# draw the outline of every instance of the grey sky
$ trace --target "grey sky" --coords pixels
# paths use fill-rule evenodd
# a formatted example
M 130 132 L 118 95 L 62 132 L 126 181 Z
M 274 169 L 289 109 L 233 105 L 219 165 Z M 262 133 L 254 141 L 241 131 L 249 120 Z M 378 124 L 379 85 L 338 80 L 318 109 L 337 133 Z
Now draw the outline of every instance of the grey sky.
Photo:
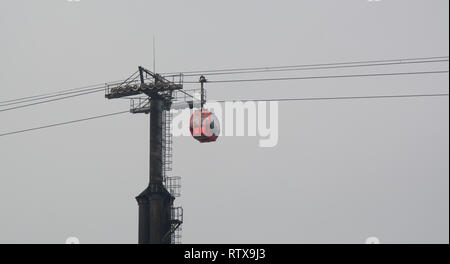
M 184 207 L 183 243 L 363 243 L 368 236 L 376 236 L 384 243 L 449 243 L 449 124 L 448 97 L 404 99 L 301 102 L 280 102 L 279 141 L 277 148 L 258 148 L 258 139 L 253 137 L 226 137 L 213 144 L 200 144 L 190 137 L 174 138 L 174 175 L 182 176 L 182 197 L 178 200 Z M 372 3 L 365 0 L 239 1 L 203 1 L 83 0 L 76 2 L 61 0 L 0 0 L 0 100 L 4 100 L 122 79 L 135 71 L 138 65 L 152 66 L 152 36 L 157 37 L 157 72 L 243 67 L 251 67 L 436 56 L 449 55 L 449 2 L 445 0 L 384 0 Z M 148 180 L 148 116 L 130 114 L 73 125 L 0 138 L 0 243 L 63 243 L 68 236 L 76 236 L 84 243 L 137 243 L 137 203 L 133 198 L 144 189 Z M 255 83 L 212 84 L 207 86 L 209 99 L 234 99 L 448 92 L 448 75 L 441 75 Z M 0 133 L 57 122 L 128 109 L 128 100 L 107 101 L 101 93 L 18 110 L 0 113 Z M 384 67 L 379 69 L 314 71 L 295 74 L 308 75 L 413 70 L 448 69 L 448 64 Z

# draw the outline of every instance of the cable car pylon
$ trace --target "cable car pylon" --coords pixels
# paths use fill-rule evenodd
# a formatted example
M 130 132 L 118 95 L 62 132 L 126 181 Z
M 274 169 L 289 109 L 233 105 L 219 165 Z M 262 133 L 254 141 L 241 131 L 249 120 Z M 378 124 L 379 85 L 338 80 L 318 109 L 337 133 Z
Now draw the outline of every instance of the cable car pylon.
M 138 242 L 141 244 L 168 244 L 176 242 L 175 232 L 181 226 L 182 220 L 182 208 L 173 208 L 173 203 L 175 199 L 175 194 L 170 193 L 171 186 L 166 186 L 167 180 L 166 172 L 171 168 L 171 159 L 167 160 L 171 154 L 171 142 L 170 120 L 166 119 L 170 112 L 174 91 L 181 90 L 183 87 L 181 75 L 178 82 L 170 81 L 157 74 L 150 71 L 140 66 L 139 70 L 124 82 L 119 84 L 106 85 L 105 97 L 109 99 L 120 98 L 142 94 L 146 95 L 146 99 L 136 102 L 132 98 L 130 113 L 145 113 L 150 115 L 150 148 L 149 185 L 145 190 L 136 197 L 139 208 L 139 223 Z
M 174 206 L 174 199 L 180 195 L 180 177 L 167 175 L 172 167 L 172 144 L 171 121 L 171 109 L 200 108 L 200 111 L 195 112 L 191 117 L 191 132 L 194 138 L 203 143 L 216 141 L 219 134 L 219 123 L 214 114 L 203 109 L 206 99 L 204 85 L 206 79 L 203 75 L 199 81 L 201 85 L 201 95 L 200 99 L 194 97 L 195 89 L 189 92 L 183 90 L 183 74 L 172 75 L 170 80 L 158 74 L 139 66 L 137 71 L 122 83 L 105 84 L 105 95 L 106 99 L 126 98 L 138 95 L 145 95 L 141 97 L 130 98 L 130 112 L 134 114 L 141 113 L 149 114 L 150 120 L 150 143 L 149 150 L 150 154 L 149 177 L 149 184 L 145 190 L 136 197 L 139 208 L 139 225 L 138 240 L 139 244 L 170 244 L 181 243 L 181 226 L 183 222 L 183 208 Z M 201 118 L 192 122 L 193 116 Z M 194 133 L 193 129 L 199 129 L 198 135 Z

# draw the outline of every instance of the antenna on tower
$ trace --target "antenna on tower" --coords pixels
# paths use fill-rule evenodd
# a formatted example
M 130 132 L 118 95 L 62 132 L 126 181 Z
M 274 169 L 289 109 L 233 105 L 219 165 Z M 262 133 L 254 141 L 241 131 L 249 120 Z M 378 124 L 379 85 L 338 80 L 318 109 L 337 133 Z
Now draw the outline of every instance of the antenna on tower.
M 155 35 L 153 35 L 153 72 L 156 73 L 156 54 L 155 49 L 156 51 L 155 42 Z

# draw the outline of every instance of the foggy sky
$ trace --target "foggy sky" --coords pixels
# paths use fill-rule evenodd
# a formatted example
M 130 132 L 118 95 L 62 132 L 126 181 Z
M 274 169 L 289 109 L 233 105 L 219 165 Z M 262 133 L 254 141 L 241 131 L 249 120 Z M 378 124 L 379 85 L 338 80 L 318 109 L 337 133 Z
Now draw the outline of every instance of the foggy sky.
M 175 202 L 184 206 L 183 243 L 363 243 L 368 236 L 376 236 L 384 243 L 449 243 L 449 126 L 448 97 L 429 98 L 336 101 L 284 102 L 279 103 L 279 141 L 275 148 L 259 148 L 257 137 L 222 137 L 214 144 L 200 144 L 190 137 L 174 138 L 174 175 L 182 176 L 182 196 Z M 83 0 L 76 2 L 61 0 L 0 0 L 0 101 L 127 78 L 140 65 L 152 67 L 152 38 L 156 35 L 156 71 L 163 72 L 288 65 L 441 56 L 449 55 L 448 0 L 386 0 L 371 2 L 365 0 L 239 1 L 203 1 Z M 0 138 L 0 243 L 64 243 L 68 236 L 77 236 L 82 243 L 137 243 L 137 204 L 134 197 L 146 188 L 148 177 L 148 116 L 126 114 L 119 116 Z M 445 75 L 438 75 L 248 83 L 206 84 L 209 100 L 243 99 L 426 93 L 448 93 L 449 78 Z M 0 133 L 128 109 L 128 100 L 106 100 L 102 93 L 0 113 Z M 291 76 L 441 69 L 448 69 L 448 63 L 357 69 L 311 71 L 285 74 Z M 195 83 L 184 88 L 199 88 Z

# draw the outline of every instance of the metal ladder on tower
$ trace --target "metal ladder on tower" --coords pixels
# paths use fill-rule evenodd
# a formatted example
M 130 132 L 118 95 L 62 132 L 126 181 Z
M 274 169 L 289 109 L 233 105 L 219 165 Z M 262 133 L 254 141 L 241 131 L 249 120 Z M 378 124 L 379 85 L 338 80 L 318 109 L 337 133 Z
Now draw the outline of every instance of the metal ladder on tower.
M 172 171 L 172 144 L 173 142 L 171 130 L 172 117 L 172 113 L 169 112 L 171 111 L 164 111 L 163 116 L 163 134 L 162 138 L 163 152 L 162 158 L 163 166 L 163 179 L 165 179 L 170 171 Z
M 173 139 L 171 131 L 172 115 L 169 111 L 164 111 L 163 116 L 163 128 L 162 147 L 163 151 L 162 155 L 163 175 L 163 181 L 166 188 L 174 198 L 178 197 L 180 196 L 181 182 L 181 176 L 169 176 L 169 172 L 172 171 L 172 149 Z M 182 207 L 172 207 L 170 213 L 170 222 L 171 226 L 169 232 L 165 235 L 165 239 L 170 239 L 170 243 L 175 244 L 181 244 L 181 235 L 183 219 L 183 211 Z

